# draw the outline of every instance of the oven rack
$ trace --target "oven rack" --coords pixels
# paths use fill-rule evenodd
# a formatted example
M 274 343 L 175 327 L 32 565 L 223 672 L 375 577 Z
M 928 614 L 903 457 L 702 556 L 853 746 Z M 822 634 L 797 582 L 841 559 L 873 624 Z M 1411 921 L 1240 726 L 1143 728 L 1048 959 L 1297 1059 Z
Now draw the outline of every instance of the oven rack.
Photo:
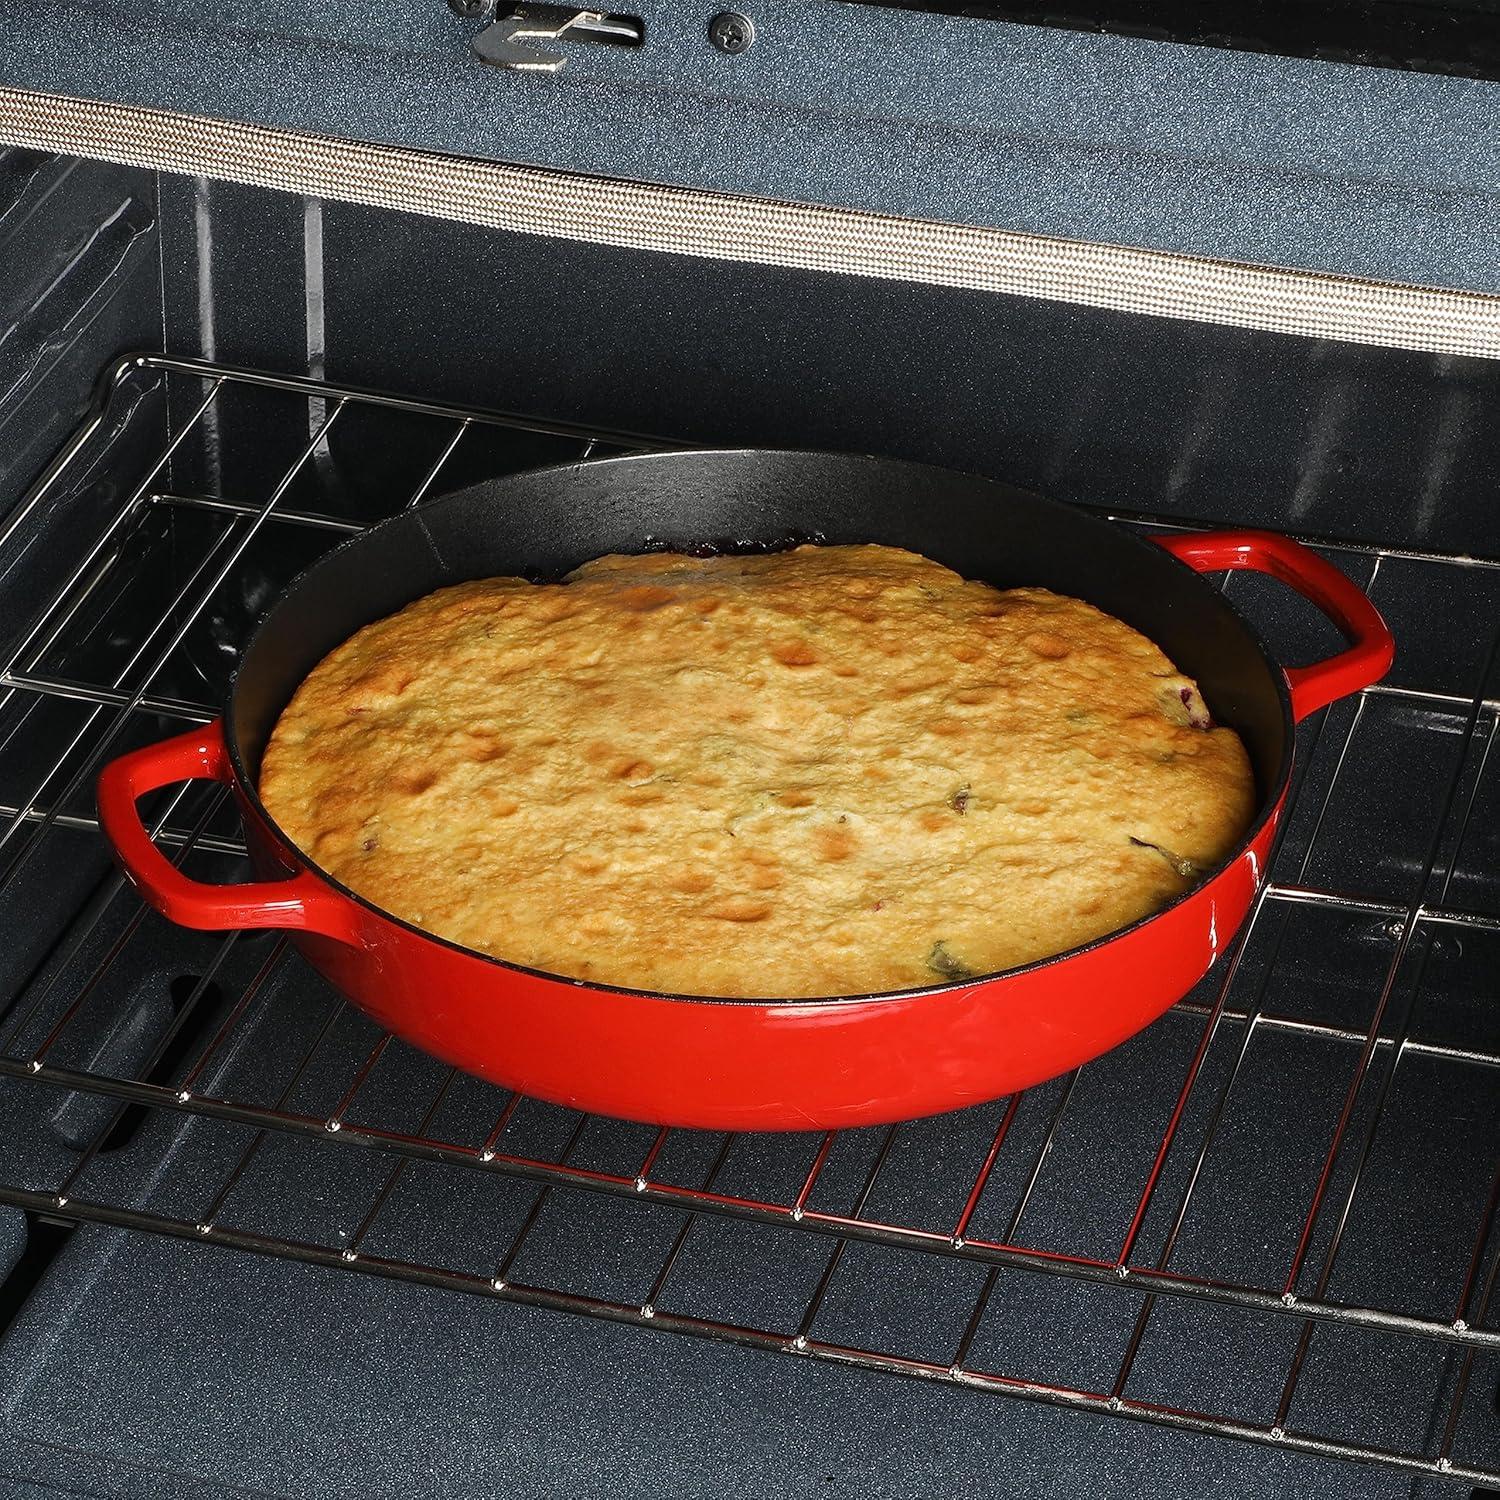
M 111 754 L 213 716 L 234 650 L 261 604 L 320 551 L 401 507 L 492 472 L 665 443 L 152 353 L 119 361 L 77 432 L 0 531 L 0 902 L 24 903 L 54 883 L 78 893 L 0 998 L 0 1105 L 16 1144 L 0 1151 L 0 1200 L 56 1220 L 117 1225 L 1318 1454 L 1366 1460 L 1473 1484 L 1500 1485 L 1495 1393 L 1500 1327 L 1491 1309 L 1499 1258 L 1500 1033 L 1490 976 L 1500 971 L 1500 891 L 1491 856 L 1500 819 L 1500 564 L 1493 560 L 1322 540 L 1390 614 L 1404 647 L 1392 679 L 1304 725 L 1289 827 L 1247 928 L 1201 986 L 1142 1039 L 1052 1085 L 935 1122 L 811 1136 L 731 1137 L 621 1125 L 506 1096 L 421 1058 L 356 1015 L 273 936 L 180 934 L 147 910 L 105 863 L 92 808 L 92 779 Z M 152 810 L 158 836 L 198 873 L 225 878 L 243 852 L 224 792 L 180 788 Z M 1228 584 L 1289 660 L 1320 639 L 1238 578 Z M 478 1196 L 472 1224 L 446 1225 L 447 1204 Z M 1127 515 L 1143 529 L 1184 525 L 1180 518 Z M 1372 1386 L 1395 1408 L 1371 1418 Z

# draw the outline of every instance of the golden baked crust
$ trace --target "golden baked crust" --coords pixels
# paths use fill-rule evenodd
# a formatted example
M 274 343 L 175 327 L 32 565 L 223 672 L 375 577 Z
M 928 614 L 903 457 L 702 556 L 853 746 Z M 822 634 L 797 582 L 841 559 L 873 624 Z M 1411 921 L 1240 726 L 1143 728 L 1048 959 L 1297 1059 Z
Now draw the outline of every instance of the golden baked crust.
M 1252 815 L 1254 778 L 1235 733 L 1213 727 L 1194 687 L 1146 637 L 1088 604 L 1039 589 L 996 590 L 902 549 L 855 545 L 703 559 L 671 554 L 599 558 L 555 586 L 502 577 L 443 589 L 356 633 L 309 674 L 277 725 L 264 758 L 259 791 L 274 820 L 319 866 L 374 903 L 450 940 L 514 962 L 581 979 L 685 994 L 796 997 L 894 990 L 1003 970 L 1077 946 L 1154 911 L 1233 849 Z

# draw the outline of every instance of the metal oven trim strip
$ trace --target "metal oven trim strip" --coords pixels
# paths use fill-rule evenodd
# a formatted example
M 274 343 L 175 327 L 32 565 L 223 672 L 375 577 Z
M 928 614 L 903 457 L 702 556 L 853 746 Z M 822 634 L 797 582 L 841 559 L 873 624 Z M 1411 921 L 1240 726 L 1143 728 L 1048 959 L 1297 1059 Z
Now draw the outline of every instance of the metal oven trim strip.
M 981 291 L 1138 314 L 1436 354 L 1500 358 L 1500 296 L 1366 280 L 981 227 L 597 177 L 457 157 L 166 111 L 0 87 L 0 143 L 227 181 L 528 234 L 630 249 Z

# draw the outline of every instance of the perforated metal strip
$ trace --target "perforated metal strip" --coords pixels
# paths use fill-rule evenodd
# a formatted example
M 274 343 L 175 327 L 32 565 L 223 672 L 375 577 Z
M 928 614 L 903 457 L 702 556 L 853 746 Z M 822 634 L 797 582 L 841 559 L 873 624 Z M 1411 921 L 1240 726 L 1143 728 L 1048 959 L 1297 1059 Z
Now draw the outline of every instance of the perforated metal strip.
M 0 88 L 0 142 L 178 173 L 191 174 L 512 231 L 626 248 L 987 291 L 1187 320 L 1439 353 L 1500 358 L 1500 297 L 1359 280 L 961 225 L 605 179 L 452 157 L 254 125 Z

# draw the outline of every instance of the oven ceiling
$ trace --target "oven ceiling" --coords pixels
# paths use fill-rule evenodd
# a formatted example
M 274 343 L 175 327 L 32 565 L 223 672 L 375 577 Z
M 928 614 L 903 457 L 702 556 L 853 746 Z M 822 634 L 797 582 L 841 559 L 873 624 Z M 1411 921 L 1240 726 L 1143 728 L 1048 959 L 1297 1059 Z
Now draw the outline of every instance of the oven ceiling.
M 53 0 L 11 0 L 0 45 L 0 85 L 605 176 L 1434 286 L 1500 291 L 1493 227 L 1500 174 L 1500 84 L 822 0 L 782 0 L 749 9 L 757 35 L 751 49 L 729 56 L 708 43 L 712 0 L 651 0 L 634 8 L 646 31 L 642 47 L 566 44 L 567 65 L 557 74 L 506 73 L 481 65 L 467 45 L 482 23 L 457 19 L 440 0 L 395 0 L 372 15 L 300 0 L 274 0 L 233 14 L 173 0 L 144 0 L 130 8 Z

